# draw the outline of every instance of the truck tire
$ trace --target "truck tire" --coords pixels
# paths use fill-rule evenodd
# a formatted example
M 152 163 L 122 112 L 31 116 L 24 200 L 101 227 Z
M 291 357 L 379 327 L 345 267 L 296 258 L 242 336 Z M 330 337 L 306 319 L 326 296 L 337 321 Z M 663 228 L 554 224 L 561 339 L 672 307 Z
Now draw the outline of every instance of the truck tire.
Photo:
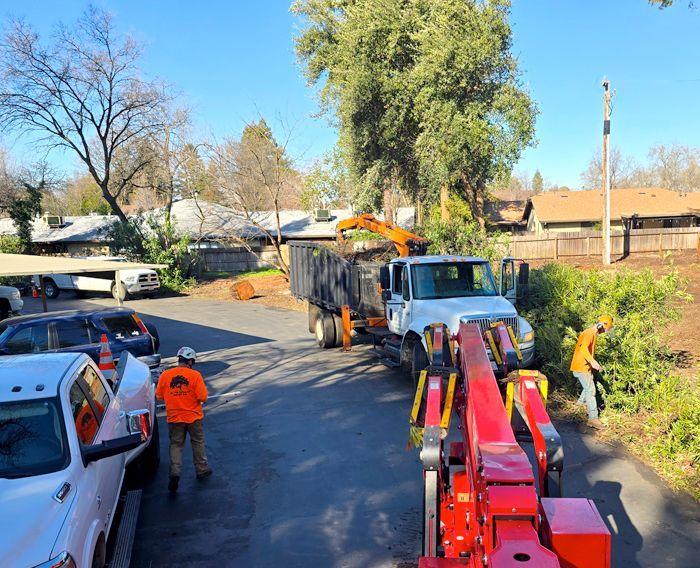
M 325 310 L 322 310 L 317 319 L 315 329 L 315 333 L 317 344 L 322 348 L 329 348 L 335 346 L 335 326 L 332 314 Z
M 146 328 L 149 333 L 153 338 L 154 352 L 158 353 L 160 347 L 160 343 L 159 334 L 156 326 L 151 323 L 143 322 Z
M 1 300 L 0 298 L 0 320 L 3 320 L 9 317 L 11 310 L 9 302 L 7 299 L 2 298 Z
M 342 317 L 334 313 L 332 315 L 334 324 L 335 332 L 335 347 L 343 347 L 343 326 Z
M 45 278 L 43 281 L 44 293 L 47 298 L 54 299 L 58 297 L 60 293 L 60 290 L 53 280 L 53 279 L 49 278 Z
M 415 338 L 410 345 L 409 360 L 407 363 L 407 370 L 408 368 L 415 389 L 418 385 L 418 381 L 421 371 L 427 367 L 429 362 L 427 354 L 420 339 Z
M 117 293 L 117 287 L 115 282 L 113 282 L 111 288 L 111 293 L 114 299 L 124 301 L 129 299 L 129 295 L 123 282 L 121 288 L 121 299 Z
M 315 333 L 316 327 L 316 322 L 322 310 L 317 306 L 309 303 L 308 310 L 308 328 L 310 333 Z

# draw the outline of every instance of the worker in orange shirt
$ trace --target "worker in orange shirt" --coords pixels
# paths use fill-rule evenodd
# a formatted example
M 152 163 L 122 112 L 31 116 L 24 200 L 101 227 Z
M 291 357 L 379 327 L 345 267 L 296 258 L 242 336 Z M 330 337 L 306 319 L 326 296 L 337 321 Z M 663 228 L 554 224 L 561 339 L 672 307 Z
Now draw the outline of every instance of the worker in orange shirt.
M 168 488 L 170 492 L 176 492 L 179 484 L 182 462 L 182 452 L 187 434 L 189 433 L 197 479 L 208 478 L 212 472 L 206 457 L 203 424 L 203 414 L 202 405 L 209 397 L 202 375 L 193 368 L 196 358 L 196 353 L 191 347 L 182 346 L 177 353 L 178 363 L 176 367 L 165 370 L 160 376 L 156 390 L 156 398 L 165 401 L 170 443 L 170 472 Z
M 601 315 L 595 325 L 583 331 L 578 338 L 571 363 L 570 369 L 581 384 L 582 392 L 578 400 L 577 405 L 586 406 L 588 414 L 588 426 L 599 430 L 603 426 L 598 417 L 598 412 L 596 400 L 596 389 L 593 377 L 592 370 L 601 371 L 602 367 L 595 358 L 596 341 L 599 334 L 613 331 L 613 318 L 609 315 Z

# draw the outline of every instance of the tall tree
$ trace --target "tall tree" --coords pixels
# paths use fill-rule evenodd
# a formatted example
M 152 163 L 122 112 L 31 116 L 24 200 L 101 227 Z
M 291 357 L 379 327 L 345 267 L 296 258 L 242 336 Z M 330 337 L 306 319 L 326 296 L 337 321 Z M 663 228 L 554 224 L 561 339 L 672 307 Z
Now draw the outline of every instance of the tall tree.
M 532 189 L 533 193 L 541 193 L 544 189 L 544 180 L 539 170 L 536 170 L 533 176 L 532 181 Z
M 414 36 L 419 21 L 418 2 L 401 0 L 299 0 L 292 5 L 292 11 L 305 18 L 306 28 L 296 40 L 297 55 L 303 63 L 310 84 L 321 84 L 320 103 L 323 112 L 334 111 L 340 135 L 340 144 L 347 155 L 350 174 L 356 181 L 357 192 L 356 204 L 363 210 L 385 209 L 385 214 L 391 217 L 393 205 L 401 194 L 415 200 L 418 196 L 418 170 L 414 147 L 418 131 L 418 118 L 413 112 L 413 93 L 410 78 L 416 48 Z
M 633 158 L 624 154 L 619 148 L 613 147 L 610 152 L 610 188 L 628 187 L 636 185 L 637 176 L 639 167 Z M 587 168 L 581 174 L 582 185 L 584 189 L 600 189 L 603 187 L 602 172 L 602 151 L 599 147 L 589 161 Z
M 436 200 L 440 194 L 456 193 L 468 201 L 474 218 L 484 227 L 483 209 L 486 186 L 498 173 L 510 169 L 533 137 L 536 109 L 519 84 L 516 61 L 510 53 L 512 35 L 507 20 L 511 3 L 505 0 L 486 2 L 475 0 L 359 0 L 340 2 L 332 0 L 298 0 L 291 9 L 306 19 L 306 26 L 297 41 L 297 53 L 305 65 L 310 84 L 321 84 L 321 109 L 334 111 L 338 122 L 341 144 L 348 149 L 350 171 L 363 183 L 379 189 L 374 204 L 376 208 L 382 190 L 391 189 L 392 193 L 402 192 L 415 202 Z M 428 194 L 422 194 L 417 188 L 428 188 Z
M 219 189 L 221 203 L 230 207 L 238 216 L 238 223 L 227 223 L 221 228 L 230 227 L 228 238 L 262 259 L 260 251 L 252 243 L 261 236 L 276 249 L 276 266 L 287 275 L 289 268 L 282 254 L 282 229 L 280 213 L 287 198 L 294 190 L 298 176 L 286 149 L 289 139 L 289 133 L 282 143 L 278 143 L 266 121 L 261 118 L 258 122 L 246 124 L 240 140 L 228 139 L 210 148 L 211 173 L 215 176 L 214 182 Z
M 45 45 L 34 30 L 23 21 L 13 21 L 0 47 L 0 126 L 6 130 L 32 131 L 51 148 L 66 148 L 79 157 L 101 190 L 112 211 L 124 222 L 126 218 L 119 204 L 119 199 L 135 176 L 146 166 L 149 160 L 130 148 L 161 126 L 160 110 L 163 102 L 169 98 L 165 90 L 140 78 L 138 65 L 142 50 L 131 37 L 118 35 L 110 14 L 91 6 L 73 27 L 59 26 L 50 44 Z

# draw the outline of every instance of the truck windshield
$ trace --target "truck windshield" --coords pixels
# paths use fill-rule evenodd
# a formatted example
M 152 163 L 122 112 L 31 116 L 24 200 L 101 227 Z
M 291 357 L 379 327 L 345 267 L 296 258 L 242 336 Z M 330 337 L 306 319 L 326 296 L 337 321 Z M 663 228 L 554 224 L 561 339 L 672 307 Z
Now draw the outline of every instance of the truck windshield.
M 415 264 L 411 266 L 414 297 L 416 299 L 433 299 L 480 296 L 496 296 L 497 293 L 490 266 L 487 262 L 444 262 L 437 264 Z
M 63 469 L 68 465 L 69 457 L 59 400 L 54 398 L 0 403 L 0 478 L 13 478 L 26 477 L 51 473 Z

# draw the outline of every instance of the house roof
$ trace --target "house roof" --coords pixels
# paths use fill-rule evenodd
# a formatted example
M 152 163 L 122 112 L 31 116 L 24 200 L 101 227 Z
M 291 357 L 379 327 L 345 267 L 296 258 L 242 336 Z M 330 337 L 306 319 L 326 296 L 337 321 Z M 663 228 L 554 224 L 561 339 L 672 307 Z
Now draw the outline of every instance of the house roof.
M 32 241 L 36 243 L 83 242 L 99 243 L 107 240 L 106 232 L 119 219 L 115 216 L 105 215 L 89 215 L 87 216 L 69 216 L 63 217 L 64 226 L 58 227 L 49 227 L 42 218 L 35 219 L 32 224 Z M 13 219 L 3 217 L 0 221 L 0 236 L 16 235 L 16 230 Z
M 228 237 L 234 234 L 252 237 L 264 235 L 263 231 L 250 221 L 241 213 L 222 205 L 199 200 L 186 199 L 174 202 L 171 211 L 177 235 L 189 234 L 192 239 L 202 238 L 211 240 Z M 337 221 L 353 217 L 353 212 L 349 209 L 332 209 L 330 221 L 316 221 L 313 213 L 301 210 L 283 210 L 279 211 L 281 232 L 284 239 L 335 238 Z M 260 211 L 251 214 L 251 218 L 262 227 L 274 234 L 276 230 L 275 211 Z M 414 208 L 399 208 L 396 213 L 397 224 L 405 229 L 413 227 Z M 155 215 L 160 215 L 163 210 L 159 210 Z
M 700 193 L 681 194 L 671 190 L 660 188 L 620 188 L 611 190 L 611 219 L 617 220 L 634 216 L 643 217 L 671 217 L 694 214 L 700 216 Z M 558 191 L 541 193 L 530 198 L 522 218 L 527 219 L 533 207 L 540 223 L 597 221 L 601 219 L 603 210 L 603 193 L 599 190 L 582 190 L 578 191 Z
M 527 200 L 511 199 L 513 200 L 499 198 L 486 204 L 486 213 L 491 222 L 495 224 L 501 225 L 505 224 L 510 225 L 523 223 L 524 210 L 527 204 Z

